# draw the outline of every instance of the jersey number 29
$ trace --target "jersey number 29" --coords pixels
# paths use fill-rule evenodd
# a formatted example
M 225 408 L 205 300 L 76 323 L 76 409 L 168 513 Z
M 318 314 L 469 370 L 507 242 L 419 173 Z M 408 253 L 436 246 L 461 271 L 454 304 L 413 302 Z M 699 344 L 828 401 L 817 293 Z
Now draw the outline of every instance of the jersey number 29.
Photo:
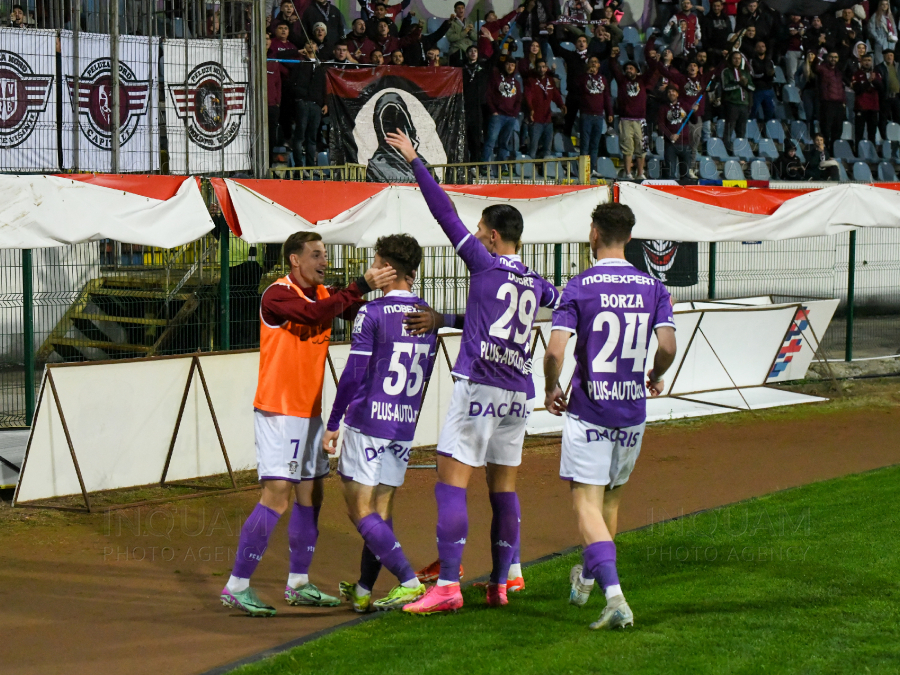
M 513 335 L 514 343 L 523 344 L 527 341 L 537 309 L 537 301 L 534 292 L 529 289 L 524 289 L 520 295 L 517 287 L 512 283 L 507 282 L 500 286 L 497 293 L 497 299 L 507 301 L 508 305 L 501 317 L 491 325 L 489 334 L 504 340 L 508 340 L 512 331 L 512 318 L 518 313 L 518 319 L 523 328 L 523 332 L 516 331 Z
M 621 342 L 620 358 L 633 360 L 632 372 L 641 372 L 644 366 L 647 352 L 647 341 L 649 313 L 624 313 L 622 317 L 625 323 L 624 338 Z M 592 371 L 600 373 L 616 372 L 618 357 L 612 354 L 620 343 L 621 327 L 620 317 L 615 313 L 608 310 L 596 315 L 591 329 L 595 332 L 603 331 L 604 326 L 608 326 L 608 332 L 605 342 L 592 361 Z
M 385 393 L 392 396 L 400 395 L 405 386 L 407 396 L 414 396 L 421 390 L 424 383 L 425 374 L 420 362 L 423 357 L 427 358 L 429 351 L 429 344 L 416 344 L 408 342 L 395 342 L 388 369 L 392 373 L 396 373 L 396 380 L 389 376 L 383 379 L 383 388 Z M 408 369 L 401 361 L 402 354 L 412 359 Z

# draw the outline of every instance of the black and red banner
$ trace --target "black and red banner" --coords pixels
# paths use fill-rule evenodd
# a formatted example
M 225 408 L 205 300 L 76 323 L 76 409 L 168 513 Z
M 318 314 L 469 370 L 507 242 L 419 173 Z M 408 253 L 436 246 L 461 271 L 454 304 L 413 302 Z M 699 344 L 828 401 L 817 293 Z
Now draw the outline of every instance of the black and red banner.
M 692 286 L 698 283 L 698 247 L 696 242 L 680 242 L 661 240 L 646 240 L 632 239 L 626 246 L 625 252 L 627 260 L 638 269 L 647 273 L 663 282 L 666 286 L 679 287 Z
M 369 69 L 345 70 L 330 68 L 327 73 L 329 114 L 331 118 L 330 157 L 332 164 L 356 163 L 367 165 L 367 181 L 385 183 L 414 183 L 415 179 L 411 168 L 401 155 L 386 142 L 385 133 L 401 130 L 409 136 L 423 161 L 432 165 L 463 162 L 465 146 L 465 132 L 461 69 L 448 67 L 424 68 L 387 66 Z

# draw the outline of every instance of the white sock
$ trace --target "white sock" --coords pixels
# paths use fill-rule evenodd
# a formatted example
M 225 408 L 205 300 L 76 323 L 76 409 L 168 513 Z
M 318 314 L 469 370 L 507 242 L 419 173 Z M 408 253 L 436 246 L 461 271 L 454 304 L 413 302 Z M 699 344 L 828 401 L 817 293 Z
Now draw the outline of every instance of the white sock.
M 609 600 L 614 597 L 623 595 L 620 584 L 616 584 L 610 586 L 605 589 L 605 596 L 607 600 Z
M 237 593 L 246 590 L 249 586 L 249 578 L 240 578 L 231 575 L 225 587 L 232 593 Z
M 589 579 L 584 578 L 582 573 L 580 573 L 579 576 L 579 583 L 583 585 L 593 586 L 595 580 L 593 578 Z
M 309 583 L 308 574 L 299 574 L 289 573 L 288 584 L 291 588 L 296 589 Z
M 437 585 L 440 586 L 447 586 L 455 584 L 458 584 L 458 582 L 454 582 L 446 580 L 440 579 L 438 579 Z
M 418 578 L 414 576 L 414 577 L 408 580 L 401 583 L 402 587 L 413 589 L 418 588 L 421 582 L 419 582 Z
M 507 579 L 512 580 L 522 576 L 522 571 L 520 563 L 512 563 L 509 568 Z
M 357 582 L 355 589 L 356 596 L 363 597 L 371 595 L 371 591 L 363 588 Z

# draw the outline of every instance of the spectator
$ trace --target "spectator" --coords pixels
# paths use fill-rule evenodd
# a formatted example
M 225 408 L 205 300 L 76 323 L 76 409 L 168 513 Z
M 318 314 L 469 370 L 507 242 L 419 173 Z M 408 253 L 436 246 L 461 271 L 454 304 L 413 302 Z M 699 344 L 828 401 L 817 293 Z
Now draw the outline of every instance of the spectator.
M 580 96 L 581 105 L 580 116 L 580 153 L 589 155 L 591 160 L 591 177 L 601 178 L 597 170 L 600 144 L 603 139 L 604 123 L 604 113 L 607 124 L 611 127 L 613 120 L 613 114 L 611 94 L 607 81 L 600 73 L 600 62 L 596 57 L 592 57 L 588 60 L 586 73 L 578 84 L 581 89 Z
M 374 41 L 375 46 L 382 51 L 383 54 L 391 54 L 393 59 L 393 53 L 402 49 L 401 40 L 394 36 L 390 35 L 390 28 L 391 22 L 385 18 L 377 24 L 378 31 L 378 35 Z M 403 39 L 409 43 L 408 38 Z
M 391 52 L 391 66 L 403 66 L 405 61 L 403 53 L 401 49 L 397 48 Z
M 398 37 L 398 29 L 394 20 L 391 12 L 387 5 L 381 2 L 376 2 L 373 8 L 371 14 L 366 9 L 366 32 L 371 41 L 376 41 L 379 37 L 379 32 L 378 27 L 381 22 L 388 22 L 389 34 L 394 37 Z
M 611 72 L 617 84 L 617 105 L 620 119 L 619 124 L 620 148 L 623 154 L 626 180 L 631 180 L 635 177 L 632 171 L 633 161 L 636 155 L 637 179 L 642 180 L 646 179 L 644 172 L 644 159 L 647 143 L 646 121 L 648 84 L 655 74 L 652 68 L 641 74 L 636 63 L 630 61 L 625 64 L 624 73 L 617 61 L 620 47 L 612 49 L 610 63 Z M 644 49 L 645 54 L 651 61 L 649 53 L 652 42 L 648 42 Z
M 566 108 L 559 90 L 550 74 L 545 59 L 538 59 L 536 66 L 536 75 L 527 81 L 525 85 L 525 101 L 528 112 L 527 118 L 531 124 L 531 141 L 528 155 L 534 159 L 539 159 L 538 150 L 542 151 L 541 157 L 548 158 L 552 150 L 553 128 L 551 110 L 551 103 L 555 103 L 565 115 Z
M 436 46 L 429 49 L 426 54 L 426 67 L 437 67 L 441 66 L 440 60 L 441 56 L 440 51 Z
M 493 54 L 493 43 L 498 37 L 501 29 L 508 26 L 517 14 L 524 11 L 524 7 L 520 6 L 499 20 L 493 11 L 488 12 L 485 18 L 485 22 L 481 29 L 478 41 L 478 50 L 483 58 L 490 58 Z
M 664 155 L 668 170 L 668 178 L 675 180 L 682 180 L 691 169 L 692 155 L 688 127 L 686 123 L 689 107 L 680 99 L 678 86 L 671 82 L 666 88 L 667 104 L 659 108 L 658 115 L 658 126 L 660 135 L 664 137 Z
M 553 25 L 560 15 L 560 3 L 556 0 L 525 0 L 524 11 L 520 13 L 516 19 L 519 37 L 524 41 L 531 40 L 540 42 L 542 46 L 542 52 L 548 53 L 547 44 L 550 37 L 557 32 Z M 556 38 L 561 39 L 562 29 Z M 558 55 L 558 51 L 553 52 Z
M 364 19 L 360 18 L 355 18 L 352 23 L 352 31 L 346 35 L 346 41 L 351 55 L 354 60 L 360 63 L 368 62 L 371 53 L 375 48 L 375 44 L 369 39 L 366 33 L 366 23 Z
M 859 144 L 863 139 L 863 132 L 865 131 L 870 142 L 874 143 L 876 138 L 875 133 L 877 126 L 880 107 L 880 100 L 884 89 L 883 82 L 880 75 L 874 71 L 873 55 L 869 53 L 862 58 L 860 69 L 852 76 L 851 85 L 855 95 L 854 105 L 855 119 L 855 137 L 858 151 Z
M 882 79 L 883 85 L 880 116 L 879 124 L 882 138 L 887 139 L 887 122 L 900 123 L 900 66 L 897 62 L 894 50 L 888 49 L 882 52 L 884 61 L 876 67 L 876 71 Z M 893 143 L 894 149 L 896 149 L 896 143 Z
M 488 106 L 491 113 L 486 140 L 482 155 L 482 162 L 491 161 L 496 146 L 498 160 L 502 161 L 508 159 L 512 153 L 512 137 L 517 125 L 518 115 L 521 110 L 523 98 L 523 92 L 516 75 L 516 62 L 510 59 L 502 64 L 502 70 L 495 71 L 488 84 L 487 96 Z
M 318 22 L 313 26 L 312 39 L 316 46 L 317 52 L 324 54 L 327 54 L 327 26 L 322 22 Z
M 605 25 L 598 24 L 594 26 L 594 36 L 588 44 L 587 57 L 596 57 L 601 63 L 606 62 L 610 56 L 613 45 L 610 33 Z
M 798 15 L 790 15 L 787 27 L 787 42 L 785 48 L 785 61 L 786 81 L 791 85 L 795 84 L 795 74 L 803 58 L 803 40 L 806 30 L 806 22 Z
M 835 37 L 844 36 L 849 39 L 849 44 L 853 44 L 857 41 L 864 41 L 866 37 L 865 31 L 861 20 L 855 16 L 854 8 L 844 8 L 841 12 L 840 16 L 835 25 L 834 30 Z
M 27 15 L 23 6 L 19 4 L 16 4 L 12 6 L 9 18 L 9 27 L 14 28 L 28 28 Z
M 603 16 L 599 20 L 599 25 L 605 29 L 608 34 L 611 47 L 619 46 L 624 39 L 624 34 L 618 22 L 615 11 L 612 6 L 607 6 L 602 9 Z
M 839 57 L 836 51 L 830 51 L 824 63 L 817 66 L 816 71 L 818 81 L 819 93 L 820 128 L 827 148 L 832 148 L 834 141 L 839 139 L 842 133 L 842 121 L 846 119 L 844 86 L 842 74 L 838 67 Z
M 440 40 L 445 36 L 451 25 L 451 20 L 444 21 L 438 29 L 427 35 L 423 35 L 421 23 L 413 25 L 411 22 L 416 12 L 410 12 L 403 22 L 400 32 L 400 36 L 409 40 L 404 50 L 405 63 L 410 66 L 421 66 L 430 64 L 431 60 L 427 57 L 429 52 L 436 50 L 440 58 L 440 50 L 437 45 Z
M 806 179 L 806 171 L 804 165 L 797 156 L 797 149 L 794 140 L 788 140 L 779 156 L 772 164 L 772 179 L 777 180 L 801 181 Z
M 335 44 L 346 32 L 343 15 L 329 0 L 314 0 L 303 16 L 303 24 L 309 34 L 313 34 L 315 26 L 319 23 L 323 23 L 326 28 L 326 36 L 324 42 L 325 54 L 331 54 Z
M 678 6 L 675 0 L 656 0 L 656 21 L 654 22 L 654 26 L 661 29 L 665 27 L 676 12 L 678 8 Z
M 375 47 L 369 54 L 369 63 L 375 66 L 381 66 L 385 65 L 383 52 L 379 48 Z
M 585 35 L 585 27 L 590 19 L 593 9 L 587 0 L 565 0 L 562 5 L 561 15 L 557 20 L 557 25 L 561 30 L 563 35 L 568 34 L 573 39 Z
M 267 52 L 270 58 L 292 61 L 298 59 L 298 49 L 293 43 L 288 41 L 291 26 L 287 20 L 279 20 L 275 27 L 275 34 L 269 45 Z M 280 117 L 279 124 L 282 135 L 285 141 L 291 137 L 291 129 L 295 118 L 294 103 L 295 97 L 290 79 L 286 77 L 281 79 L 279 113 Z M 286 68 L 289 72 L 292 66 Z M 274 136 L 271 140 L 274 144 Z
M 280 118 L 280 109 L 282 97 L 282 80 L 287 78 L 289 72 L 285 65 L 273 60 L 267 60 L 267 97 L 268 113 L 269 147 L 270 154 L 277 143 L 278 137 L 278 126 Z M 271 46 L 272 42 L 271 33 L 267 31 L 266 38 L 267 56 L 272 56 Z
M 724 13 L 724 0 L 713 0 L 710 4 L 710 11 L 699 20 L 703 37 L 702 42 L 705 48 L 719 52 L 729 50 L 731 46 L 727 38 L 734 33 L 734 25 L 733 18 Z
M 673 15 L 668 22 L 664 31 L 664 35 L 671 35 L 675 30 L 680 30 L 684 36 L 684 52 L 694 51 L 697 49 L 702 37 L 701 29 L 697 15 L 693 11 L 693 6 L 691 0 L 681 0 L 680 5 L 680 11 Z
M 305 43 L 305 38 L 303 35 L 303 25 L 297 13 L 293 0 L 284 0 L 280 5 L 280 10 L 278 16 L 272 19 L 270 23 L 270 28 L 274 33 L 278 23 L 282 21 L 287 22 L 289 29 L 289 33 L 287 39 L 291 42 L 298 48 Z M 308 5 L 308 0 L 305 2 L 300 2 L 305 11 Z M 219 34 L 216 29 L 214 35 Z
M 760 8 L 757 0 L 749 0 L 745 5 L 744 11 L 737 16 L 736 23 L 736 29 L 739 30 L 752 26 L 755 28 L 754 40 L 761 40 L 765 42 L 769 45 L 775 36 L 776 21 L 771 13 Z
M 750 60 L 749 67 L 754 87 L 753 101 L 750 116 L 754 119 L 770 120 L 775 118 L 775 99 L 773 87 L 775 72 L 774 64 L 767 54 L 767 47 L 765 41 L 757 40 L 755 47 L 755 56 Z
M 451 24 L 446 34 L 450 47 L 449 53 L 450 65 L 459 66 L 464 62 L 468 47 L 476 44 L 476 35 L 473 24 L 466 20 L 465 13 L 466 6 L 464 2 L 459 1 L 454 4 L 454 14 L 451 20 Z
M 844 76 L 845 82 L 849 83 L 856 72 L 862 68 L 862 60 L 868 52 L 868 48 L 865 42 L 860 41 L 855 44 L 852 52 L 852 56 L 848 58 L 844 66 Z
M 756 26 L 748 26 L 738 34 L 738 43 L 736 48 L 742 55 L 745 61 L 748 62 L 755 56 L 755 47 L 758 39 L 756 35 Z
M 359 0 L 360 10 L 363 19 L 367 20 L 373 16 L 379 20 L 386 18 L 394 24 L 396 29 L 396 18 L 410 6 L 412 0 L 403 0 L 399 4 L 389 5 L 381 1 L 365 0 Z
M 574 52 L 562 47 L 560 41 L 552 34 L 550 40 L 554 54 L 563 59 L 566 65 L 567 81 L 576 82 L 586 73 L 586 64 L 589 57 L 588 50 L 588 41 L 584 36 L 576 39 Z M 577 87 L 568 87 L 566 102 L 567 111 L 564 122 L 563 133 L 566 140 L 571 138 L 574 125 L 580 106 L 579 92 Z
M 817 74 L 817 67 L 821 61 L 818 57 L 816 51 L 811 50 L 806 53 L 806 57 L 800 65 L 795 75 L 795 84 L 800 89 L 802 104 L 805 111 L 806 119 L 810 124 L 814 120 L 820 120 L 819 107 L 819 100 Z
M 272 58 L 291 60 L 296 59 L 298 54 L 298 47 L 289 41 L 291 25 L 285 20 L 280 20 L 275 23 L 274 35 L 270 43 L 270 48 L 266 53 L 270 53 Z
M 816 133 L 813 139 L 814 146 L 810 153 L 810 160 L 806 168 L 806 175 L 810 180 L 817 181 L 839 181 L 839 174 L 838 163 L 828 152 L 826 148 L 826 139 L 822 134 Z
M 880 0 L 874 13 L 868 21 L 868 33 L 873 46 L 875 64 L 881 64 L 883 60 L 882 54 L 885 49 L 895 50 L 898 39 L 897 27 L 891 13 L 889 0 Z
M 264 271 L 256 260 L 257 250 L 256 246 L 250 246 L 247 261 L 229 268 L 230 345 L 230 349 L 250 349 L 259 347 L 260 336 L 259 323 L 260 295 L 259 287 Z M 223 236 L 228 236 L 227 226 Z
M 482 105 L 486 101 L 489 69 L 479 62 L 479 49 L 473 45 L 466 50 L 466 62 L 462 68 L 464 107 L 468 161 L 475 162 L 481 158 L 483 150 L 484 126 L 484 117 L 482 113 Z
M 803 46 L 805 51 L 814 51 L 820 60 L 824 60 L 828 50 L 829 37 L 820 17 L 816 16 L 810 19 L 810 25 L 803 35 Z
M 536 41 L 531 41 L 525 54 L 518 62 L 518 72 L 524 81 L 537 75 L 537 62 L 545 60 L 541 51 L 540 43 Z
M 351 59 L 348 45 L 345 40 L 340 40 L 335 45 L 333 51 L 333 59 L 325 63 L 327 66 L 344 70 L 349 69 L 353 70 L 360 67 L 355 61 Z
M 722 73 L 723 93 L 723 102 L 725 121 L 723 142 L 729 155 L 733 152 L 732 131 L 739 137 L 745 137 L 750 105 L 751 93 L 754 87 L 751 73 L 742 66 L 742 55 L 738 52 L 731 52 L 729 63 Z
M 293 67 L 290 79 L 295 100 L 295 125 L 292 141 L 295 163 L 299 166 L 315 166 L 317 162 L 317 138 L 322 116 L 327 114 L 326 95 L 326 79 L 325 68 L 318 58 L 316 42 L 309 40 L 299 56 L 299 63 Z

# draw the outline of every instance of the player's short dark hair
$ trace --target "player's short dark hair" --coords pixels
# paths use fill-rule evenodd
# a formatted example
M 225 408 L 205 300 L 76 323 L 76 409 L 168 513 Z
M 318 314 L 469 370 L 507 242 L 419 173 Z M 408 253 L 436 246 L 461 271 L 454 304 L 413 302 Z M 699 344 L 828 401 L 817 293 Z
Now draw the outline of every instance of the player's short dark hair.
M 322 241 L 321 233 L 309 231 L 297 232 L 289 236 L 282 248 L 283 259 L 287 268 L 291 267 L 290 258 L 290 254 L 302 254 L 303 248 L 307 242 Z
M 395 234 L 378 238 L 375 245 L 375 252 L 395 269 L 399 278 L 406 277 L 418 269 L 422 259 L 422 249 L 416 239 L 407 234 Z
M 497 231 L 503 241 L 516 244 L 520 243 L 524 227 L 523 217 L 518 209 L 507 204 L 499 204 L 486 207 L 482 213 L 482 219 L 489 228 Z
M 631 236 L 632 229 L 635 223 L 634 213 L 627 205 L 612 202 L 599 204 L 591 214 L 592 220 L 592 227 L 597 229 L 602 243 L 606 246 L 610 246 L 627 243 Z

